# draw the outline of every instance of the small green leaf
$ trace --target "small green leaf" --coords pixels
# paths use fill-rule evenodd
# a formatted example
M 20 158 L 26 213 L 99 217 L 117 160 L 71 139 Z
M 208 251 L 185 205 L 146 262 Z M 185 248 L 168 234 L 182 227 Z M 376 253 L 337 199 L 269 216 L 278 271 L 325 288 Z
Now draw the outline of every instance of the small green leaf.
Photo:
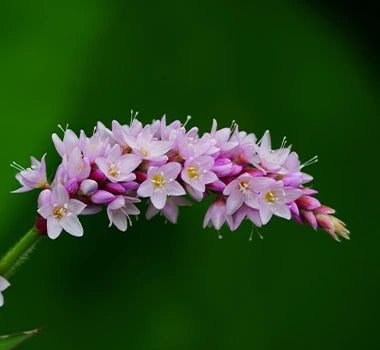
M 41 329 L 42 328 L 40 328 L 29 331 L 26 331 L 8 335 L 0 336 L 0 350 L 9 350 L 13 349 L 31 337 L 38 333 Z

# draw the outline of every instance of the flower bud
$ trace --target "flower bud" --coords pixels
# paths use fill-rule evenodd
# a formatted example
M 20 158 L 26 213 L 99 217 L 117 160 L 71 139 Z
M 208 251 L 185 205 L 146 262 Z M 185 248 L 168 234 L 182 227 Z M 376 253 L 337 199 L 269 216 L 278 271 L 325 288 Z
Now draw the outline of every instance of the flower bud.
M 107 191 L 103 190 L 98 190 L 98 191 L 94 193 L 91 197 L 92 202 L 97 204 L 108 203 L 115 199 L 115 195 Z
M 85 179 L 87 180 L 82 181 L 79 187 L 79 190 L 80 194 L 87 196 L 90 196 L 95 193 L 98 189 L 98 184 L 95 180 L 89 179 Z
M 70 195 L 72 195 L 76 193 L 78 189 L 78 183 L 76 179 L 74 178 L 72 178 L 68 180 L 64 183 L 64 186 L 67 191 Z
M 318 227 L 318 223 L 316 218 L 313 212 L 308 210 L 301 210 L 301 215 L 306 221 L 309 225 L 315 229 L 319 228 Z
M 105 190 L 110 192 L 116 195 L 120 195 L 125 193 L 126 191 L 124 187 L 119 183 L 114 183 L 108 182 L 104 187 Z
M 331 208 L 324 205 L 321 205 L 321 206 L 315 209 L 314 208 L 314 213 L 317 214 L 334 214 L 335 212 L 335 210 Z
M 137 190 L 139 188 L 140 184 L 134 181 L 131 181 L 127 182 L 122 182 L 121 184 L 124 188 L 126 191 L 130 191 Z
M 213 191 L 219 192 L 223 192 L 226 186 L 226 184 L 220 180 L 218 180 L 212 183 L 208 184 L 207 183 L 207 188 L 208 188 Z
M 135 173 L 136 177 L 136 181 L 139 183 L 140 183 L 144 182 L 147 178 L 147 175 L 144 173 L 137 171 Z
M 106 179 L 106 177 L 104 173 L 99 169 L 95 169 L 95 170 L 91 172 L 89 178 L 94 180 L 95 181 L 99 184 L 103 183 Z
M 231 160 L 227 158 L 222 158 L 216 160 L 212 169 L 210 170 L 212 171 L 219 177 L 232 176 L 230 173 L 233 167 L 233 164 Z
M 310 196 L 304 195 L 302 196 L 296 200 L 297 205 L 302 208 L 309 210 L 312 210 L 317 208 L 321 206 L 320 202 L 315 198 Z

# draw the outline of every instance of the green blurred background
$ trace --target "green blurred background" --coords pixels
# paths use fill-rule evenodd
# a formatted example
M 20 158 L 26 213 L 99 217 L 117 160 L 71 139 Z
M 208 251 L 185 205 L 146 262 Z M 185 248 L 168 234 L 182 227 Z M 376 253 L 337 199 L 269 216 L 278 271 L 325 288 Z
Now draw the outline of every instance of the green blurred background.
M 246 1 L 198 2 L 129 2 L 112 0 L 51 2 L 37 1 L 2 1 L 0 5 L 0 105 L 2 144 L 1 150 L 0 255 L 34 224 L 37 192 L 15 195 L 8 193 L 17 187 L 13 170 L 7 165 L 14 160 L 27 166 L 30 154 L 39 157 L 47 151 L 48 168 L 51 174 L 59 161 L 50 138 L 58 123 L 90 132 L 98 119 L 109 125 L 112 119 L 129 122 L 131 109 L 138 110 L 142 121 L 147 122 L 166 113 L 169 120 L 192 115 L 191 124 L 208 131 L 214 116 L 222 126 L 229 126 L 234 118 L 242 129 L 261 135 L 267 129 L 271 130 L 275 146 L 279 146 L 285 134 L 304 162 L 317 153 L 321 162 L 306 170 L 315 176 L 314 187 L 320 190 L 319 198 L 326 204 L 335 207 L 352 232 L 352 240 L 337 244 L 325 233 L 290 222 L 275 219 L 261 231 L 263 241 L 256 235 L 249 241 L 251 227 L 248 223 L 235 232 L 222 231 L 223 239 L 218 239 L 215 230 L 201 228 L 208 202 L 181 209 L 178 225 L 166 224 L 161 216 L 148 222 L 142 218 L 125 233 L 109 228 L 105 214 L 84 218 L 85 237 L 78 239 L 64 234 L 56 241 L 44 239 L 33 256 L 11 280 L 12 286 L 5 292 L 6 304 L 0 311 L 0 334 L 45 326 L 41 333 L 19 348 L 29 349 L 378 349 L 380 275 L 378 218 L 379 214 L 377 175 L 379 168 L 377 135 L 379 111 L 378 77 L 354 27 L 339 25 L 322 11 L 307 3 L 290 1 L 250 2 Z

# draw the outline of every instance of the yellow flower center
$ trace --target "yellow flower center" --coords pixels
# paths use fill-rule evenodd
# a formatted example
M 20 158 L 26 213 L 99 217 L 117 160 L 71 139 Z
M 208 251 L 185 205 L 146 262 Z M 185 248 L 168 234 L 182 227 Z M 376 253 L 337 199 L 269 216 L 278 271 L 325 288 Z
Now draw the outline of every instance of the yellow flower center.
M 58 207 L 53 210 L 53 216 L 59 219 L 60 219 L 65 215 L 66 215 L 68 210 L 67 209 L 66 207 Z
M 187 169 L 188 177 L 189 175 L 190 179 L 195 179 L 199 177 L 199 173 L 198 169 L 194 166 L 189 166 Z
M 142 149 L 139 151 L 144 155 L 142 156 L 147 156 L 148 154 L 148 152 L 146 150 Z
M 153 185 L 157 188 L 159 188 L 163 186 L 164 186 L 165 182 L 166 182 L 164 178 L 159 174 L 155 174 L 152 178 Z
M 265 200 L 270 203 L 273 203 L 275 200 L 275 194 L 271 191 L 267 191 L 269 192 L 266 192 L 265 196 Z
M 115 164 L 111 164 L 111 165 L 108 170 L 109 175 L 113 177 L 117 177 L 120 173 L 120 172 L 116 166 Z
M 244 193 L 246 193 L 248 190 L 248 185 L 249 187 L 248 181 L 244 180 L 242 181 L 240 181 L 239 186 L 239 190 Z

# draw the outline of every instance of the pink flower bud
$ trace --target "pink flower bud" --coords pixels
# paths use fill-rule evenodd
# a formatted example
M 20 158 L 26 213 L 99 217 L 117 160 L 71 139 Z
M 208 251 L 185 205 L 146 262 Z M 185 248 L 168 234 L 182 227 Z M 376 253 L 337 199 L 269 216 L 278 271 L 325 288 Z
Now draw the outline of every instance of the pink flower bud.
M 98 184 L 95 180 L 89 179 L 85 179 L 87 180 L 82 181 L 79 187 L 80 194 L 87 196 L 90 196 L 95 193 L 98 189 Z
M 124 187 L 119 183 L 113 183 L 109 182 L 111 183 L 107 183 L 104 187 L 105 190 L 110 192 L 116 195 L 120 195 L 125 193 L 126 191 Z
M 139 183 L 141 183 L 145 181 L 147 179 L 147 175 L 144 173 L 136 171 L 135 173 L 136 177 L 136 181 Z
M 302 208 L 309 210 L 312 210 L 317 208 L 321 206 L 320 202 L 315 198 L 310 196 L 304 195 L 302 196 L 296 200 L 297 205 Z
M 301 215 L 306 221 L 309 225 L 315 229 L 319 228 L 318 227 L 318 223 L 316 218 L 313 212 L 311 211 L 305 210 L 301 210 Z
M 314 189 L 310 188 L 302 188 L 303 191 L 305 195 L 314 195 L 318 193 L 318 191 Z
M 76 193 L 78 189 L 78 183 L 76 179 L 77 178 L 74 178 L 70 179 L 64 183 L 64 186 L 67 191 L 70 195 L 72 195 Z
M 125 188 L 126 191 L 130 191 L 137 190 L 139 188 L 140 184 L 134 181 L 130 181 L 128 182 L 124 182 L 120 184 Z
M 245 168 L 245 172 L 249 173 L 251 176 L 256 177 L 260 177 L 264 176 L 264 172 L 258 169 L 250 168 L 246 169 Z
M 95 181 L 99 184 L 103 183 L 106 179 L 106 177 L 104 173 L 99 169 L 95 169 L 95 170 L 91 172 L 89 178 L 94 180 Z
M 219 180 L 216 181 L 212 183 L 208 184 L 207 183 L 207 188 L 209 188 L 211 190 L 218 192 L 223 192 L 226 186 L 225 183 Z
M 104 190 L 99 190 L 93 194 L 91 198 L 92 202 L 97 204 L 108 203 L 115 199 L 115 195 L 114 195 L 111 193 Z
M 314 216 L 316 217 L 318 223 L 322 228 L 326 230 L 330 230 L 333 229 L 333 224 L 329 215 L 322 214 L 318 214 Z
M 314 213 L 317 214 L 334 214 L 335 212 L 335 210 L 329 207 L 322 205 L 321 206 L 315 209 L 314 208 Z

